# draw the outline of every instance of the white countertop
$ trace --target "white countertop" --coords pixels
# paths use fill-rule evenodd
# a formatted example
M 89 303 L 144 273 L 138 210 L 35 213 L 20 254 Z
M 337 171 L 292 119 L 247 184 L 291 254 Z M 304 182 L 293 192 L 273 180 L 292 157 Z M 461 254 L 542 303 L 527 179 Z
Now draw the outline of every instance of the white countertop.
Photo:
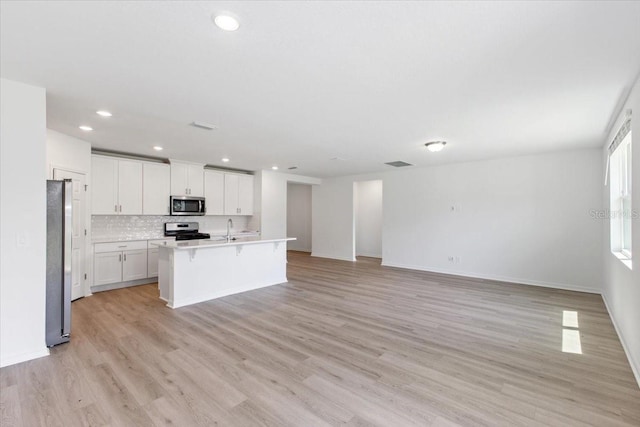
M 132 237 L 103 237 L 93 238 L 91 242 L 93 244 L 100 243 L 125 242 L 155 240 L 172 240 L 175 238 L 170 236 L 168 237 L 160 234 L 156 236 L 138 237 L 130 236 Z M 247 237 L 259 237 L 259 232 L 253 231 L 239 231 L 230 235 L 239 239 Z M 226 234 L 218 230 L 211 232 L 213 231 L 200 231 L 211 234 L 212 238 L 222 237 Z
M 222 240 L 217 240 L 203 239 L 197 240 L 175 241 L 168 242 L 165 244 L 159 243 L 157 244 L 151 243 L 159 247 L 167 248 L 177 250 L 220 247 L 229 246 L 235 246 L 249 244 L 257 244 L 275 242 L 281 242 L 295 240 L 297 239 L 291 237 L 276 239 L 269 239 L 258 236 L 256 237 L 240 237 L 235 240 L 227 241 L 226 239 Z

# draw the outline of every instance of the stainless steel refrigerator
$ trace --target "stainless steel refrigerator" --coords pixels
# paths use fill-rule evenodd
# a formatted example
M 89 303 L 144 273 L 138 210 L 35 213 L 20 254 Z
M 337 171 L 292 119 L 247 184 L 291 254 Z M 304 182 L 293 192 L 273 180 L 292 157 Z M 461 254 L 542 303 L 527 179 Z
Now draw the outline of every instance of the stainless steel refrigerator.
M 72 180 L 57 181 L 47 180 L 47 245 L 46 302 L 46 345 L 49 347 L 69 341 L 71 325 L 71 278 L 72 270 L 71 266 L 72 232 Z

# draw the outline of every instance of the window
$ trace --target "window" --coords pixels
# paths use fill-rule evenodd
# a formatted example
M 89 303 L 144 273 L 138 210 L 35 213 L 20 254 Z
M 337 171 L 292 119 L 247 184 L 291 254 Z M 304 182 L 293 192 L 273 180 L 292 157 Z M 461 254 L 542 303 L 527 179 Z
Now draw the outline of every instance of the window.
M 631 241 L 632 237 L 631 226 L 633 216 L 631 194 L 631 159 L 632 153 L 631 148 L 632 134 L 630 130 L 630 122 L 627 121 L 612 144 L 610 158 L 611 183 L 610 188 L 610 201 L 611 251 L 628 266 L 631 267 L 632 249 Z

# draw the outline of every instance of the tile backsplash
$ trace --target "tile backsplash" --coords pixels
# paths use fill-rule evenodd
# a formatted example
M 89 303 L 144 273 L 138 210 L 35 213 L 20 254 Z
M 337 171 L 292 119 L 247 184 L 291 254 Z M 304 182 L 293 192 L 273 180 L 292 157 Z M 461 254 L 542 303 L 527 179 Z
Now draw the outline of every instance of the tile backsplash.
M 246 231 L 251 218 L 246 216 L 185 216 L 181 217 L 169 216 L 139 216 L 117 215 L 92 215 L 92 240 L 97 241 L 112 240 L 144 240 L 164 237 L 164 222 L 198 222 L 200 231 L 209 233 L 222 235 L 226 233 L 226 225 L 229 218 L 233 219 L 233 232 Z

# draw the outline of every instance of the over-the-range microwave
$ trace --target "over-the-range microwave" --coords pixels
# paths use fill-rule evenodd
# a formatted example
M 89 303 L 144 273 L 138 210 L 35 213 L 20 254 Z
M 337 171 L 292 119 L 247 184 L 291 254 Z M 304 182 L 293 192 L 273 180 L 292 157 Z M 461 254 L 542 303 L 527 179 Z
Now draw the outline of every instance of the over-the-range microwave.
M 201 197 L 183 196 L 170 196 L 170 215 L 175 216 L 192 216 L 205 215 L 206 210 L 205 205 L 205 198 Z

